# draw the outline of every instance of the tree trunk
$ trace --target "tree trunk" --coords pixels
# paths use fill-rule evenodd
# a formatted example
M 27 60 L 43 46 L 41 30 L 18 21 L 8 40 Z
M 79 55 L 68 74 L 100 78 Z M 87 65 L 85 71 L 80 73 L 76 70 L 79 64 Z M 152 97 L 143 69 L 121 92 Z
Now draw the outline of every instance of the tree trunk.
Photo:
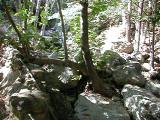
M 36 11 L 35 15 L 37 18 L 35 22 L 34 21 L 34 26 L 37 27 L 38 23 L 38 19 L 40 11 L 41 0 L 37 0 Z
M 28 18 L 27 16 L 26 19 L 25 18 L 23 25 L 24 23 L 23 28 L 24 32 L 26 32 L 27 28 L 27 24 Z M 24 8 L 26 9 L 30 9 L 29 8 L 27 1 L 28 0 L 24 0 L 24 4 L 23 2 L 24 6 Z
M 18 12 L 21 8 L 21 3 L 22 5 L 21 0 L 16 0 L 15 2 L 14 0 L 15 9 L 16 7 L 16 12 Z
M 88 0 L 84 0 L 86 1 L 82 1 L 80 2 L 82 6 L 82 28 L 81 32 L 82 32 L 81 40 L 83 55 L 86 67 L 86 69 L 91 81 L 92 81 L 93 88 L 94 92 L 95 92 L 99 93 L 103 95 L 109 96 L 109 94 L 107 95 L 107 92 L 103 84 L 103 82 L 99 77 L 97 74 L 95 69 L 93 63 L 89 47 L 88 29 Z
M 132 7 L 132 0 L 130 0 L 128 3 L 128 11 L 127 20 L 127 24 L 126 35 L 127 41 L 131 43 L 132 42 L 131 37 L 131 21 Z
M 139 2 L 138 9 L 138 15 L 140 19 L 138 21 L 136 26 L 137 32 L 135 33 L 137 33 L 135 37 L 136 37 L 135 41 L 136 39 L 136 43 L 134 44 L 136 44 L 135 48 L 136 46 L 135 51 L 138 52 L 139 52 L 140 48 L 140 43 L 142 31 L 141 28 L 142 30 L 142 24 L 141 20 L 143 12 L 143 6 L 144 0 L 140 0 Z
M 30 60 L 27 62 L 40 65 L 49 64 L 47 65 L 56 64 L 54 65 L 69 67 L 76 71 L 78 71 L 83 75 L 87 75 L 87 73 L 86 69 L 79 65 L 79 64 L 72 61 L 68 61 L 70 60 L 66 61 L 68 62 L 56 59 L 41 58 L 30 57 L 28 60 Z
M 154 55 L 155 49 L 154 51 L 155 38 L 155 34 L 156 20 L 157 8 L 157 4 L 158 0 L 154 0 L 152 10 L 152 15 L 153 17 L 151 23 L 152 21 L 152 27 L 153 25 L 152 31 L 153 29 L 152 34 L 151 50 L 151 70 L 155 69 L 154 68 Z
M 34 13 L 34 6 L 36 6 L 36 0 L 29 0 L 32 4 L 32 6 L 29 6 L 29 11 L 32 13 Z
M 152 38 L 151 47 L 151 70 L 154 70 L 154 50 L 155 36 L 155 23 L 152 24 L 153 26 Z
M 57 0 L 57 4 L 59 12 L 60 17 L 61 19 L 61 23 L 63 36 L 64 52 L 65 52 L 65 61 L 69 60 L 68 59 L 68 53 L 66 41 L 67 39 L 65 29 L 64 21 L 62 12 L 61 8 L 61 4 L 60 0 Z
M 19 39 L 19 44 L 23 45 L 22 46 L 22 48 L 24 51 L 23 55 L 28 56 L 29 56 L 29 49 L 28 49 L 26 44 L 24 42 L 22 38 L 22 36 L 20 32 L 16 26 L 16 25 L 13 19 L 12 18 L 11 14 L 10 14 L 8 6 L 6 5 L 6 1 L 4 0 L 2 0 L 2 3 L 4 8 L 9 21 L 11 24 L 13 28 L 17 34 L 17 35 Z
M 44 36 L 46 25 L 44 22 L 41 29 L 41 31 L 40 35 L 43 36 Z M 47 13 L 48 12 L 49 4 L 49 0 L 46 0 L 45 7 L 45 12 Z M 47 17 L 47 16 L 46 15 L 46 17 Z

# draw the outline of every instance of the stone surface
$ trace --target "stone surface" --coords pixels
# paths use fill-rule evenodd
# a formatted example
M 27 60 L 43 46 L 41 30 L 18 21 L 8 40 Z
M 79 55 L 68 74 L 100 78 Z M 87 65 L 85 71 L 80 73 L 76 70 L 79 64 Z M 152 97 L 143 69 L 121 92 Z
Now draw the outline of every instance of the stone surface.
M 19 54 L 17 50 L 7 47 L 5 52 L 3 56 L 3 59 L 5 59 L 5 65 L 0 69 L 0 73 L 3 74 L 3 78 L 0 82 L 0 90 L 1 94 L 7 94 L 8 92 L 7 87 L 12 85 L 18 77 L 20 74 L 19 67 L 20 69 L 21 65 L 16 63 L 19 63 L 15 61 L 18 61 L 17 57 L 16 59 L 17 54 Z
M 77 120 L 73 115 L 73 109 L 70 102 L 67 100 L 66 96 L 63 95 L 60 91 L 56 89 L 52 89 L 52 91 L 50 91 L 50 99 L 51 103 L 50 101 L 50 106 L 52 106 L 54 113 L 57 119 L 58 120 Z
M 0 73 L 0 83 L 3 79 L 3 73 Z
M 134 49 L 132 44 L 127 42 L 115 42 L 112 47 L 112 51 L 113 50 L 119 53 L 125 53 L 129 54 L 133 53 Z
M 160 82 L 157 80 L 154 81 L 148 80 L 145 86 L 146 90 L 150 91 L 151 92 L 155 95 L 159 97 L 160 97 Z
M 127 107 L 128 110 L 132 115 L 133 120 L 160 120 L 160 100 L 153 95 L 153 94 L 148 91 L 137 86 L 129 85 L 130 84 L 126 85 L 125 85 L 122 91 L 123 99 L 124 99 L 124 103 L 125 107 Z
M 102 56 L 100 58 L 101 61 L 98 62 L 98 66 L 102 69 L 106 68 L 107 67 L 114 67 L 125 64 L 126 63 L 125 59 L 124 59 L 117 53 L 110 50 L 106 50 Z
M 141 64 L 142 66 L 142 70 L 147 72 L 150 71 L 151 67 L 150 63 L 143 63 Z
M 54 88 L 62 90 L 69 89 L 76 87 L 80 78 L 81 78 L 81 76 L 76 74 L 72 69 L 68 67 L 57 66 L 53 66 L 49 69 L 51 70 L 34 69 L 31 71 L 33 75 L 37 80 L 37 84 L 38 82 L 39 86 L 44 87 L 42 86 L 47 86 L 47 89 L 51 89 Z
M 131 62 L 133 63 L 128 63 L 124 65 L 118 66 L 113 71 L 114 82 L 117 84 L 115 85 L 122 86 L 126 84 L 131 84 L 140 86 L 144 86 L 146 81 L 144 77 L 141 74 L 141 65 L 137 62 Z
M 21 120 L 26 120 L 30 119 L 39 120 L 46 120 L 44 119 L 50 120 L 49 112 L 49 108 L 48 103 L 49 103 L 49 99 L 48 95 L 41 92 L 42 91 L 35 90 L 31 91 L 26 89 L 21 89 L 21 90 L 19 93 L 15 93 L 11 96 L 9 101 L 12 107 L 12 110 L 15 115 Z
M 2 120 L 8 116 L 8 112 L 6 110 L 5 106 L 5 102 L 4 99 L 6 98 L 0 95 L 0 120 Z
M 75 110 L 76 114 L 75 114 L 78 118 L 80 120 L 130 120 L 129 114 L 127 112 L 123 106 L 121 102 L 114 102 L 103 97 L 97 94 L 88 93 L 90 94 L 81 93 L 83 94 L 80 94 L 77 101 L 75 105 Z

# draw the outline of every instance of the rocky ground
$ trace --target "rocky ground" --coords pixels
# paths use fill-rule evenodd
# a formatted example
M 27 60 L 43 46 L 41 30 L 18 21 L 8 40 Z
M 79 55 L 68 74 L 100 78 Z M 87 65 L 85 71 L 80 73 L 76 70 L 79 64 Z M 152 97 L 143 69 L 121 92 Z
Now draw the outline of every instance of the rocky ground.
M 87 82 L 87 77 L 78 75 L 72 68 L 53 65 L 39 65 L 28 63 L 24 63 L 20 57 L 20 53 L 16 50 L 10 47 L 1 46 L 0 49 L 0 120 L 160 120 L 160 74 L 159 47 L 159 41 L 156 42 L 156 63 L 155 61 L 156 71 L 150 71 L 150 54 L 148 43 L 141 46 L 141 53 L 133 53 L 133 44 L 127 43 L 124 37 L 124 28 L 121 26 L 115 26 L 107 30 L 103 31 L 97 39 L 103 39 L 105 43 L 101 52 L 103 60 L 100 66 L 102 70 L 98 72 L 99 76 L 103 79 L 105 87 L 112 92 L 113 91 L 116 93 L 110 98 L 105 97 L 91 91 L 85 91 L 85 87 Z M 47 57 L 47 55 L 42 57 Z
M 8 115 L 7 110 L 6 112 L 5 104 L 4 99 L 5 101 L 5 95 L 4 97 L 1 93 L 0 95 L 0 118 L 3 119 Z M 2 45 L 0 48 L 0 69 L 4 66 L 4 62 L 5 62 L 3 59 L 4 49 Z M 3 79 L 3 75 L 4 74 L 0 73 L 0 83 Z
M 115 45 L 113 41 L 112 46 L 112 50 L 106 50 L 103 55 L 103 57 L 107 64 L 102 66 L 104 71 L 99 71 L 99 74 L 104 81 L 106 88 L 110 88 L 118 93 L 114 95 L 113 94 L 112 98 L 107 98 L 95 93 L 91 91 L 84 91 L 85 85 L 86 85 L 85 78 L 75 74 L 71 68 L 65 67 L 61 67 L 53 65 L 49 66 L 41 66 L 34 64 L 25 64 L 21 59 L 18 51 L 12 48 L 8 47 L 1 47 L 1 64 L 0 71 L 1 75 L 0 84 L 0 109 L 0 119 L 5 120 L 5 119 L 14 120 L 60 120 L 129 120 L 160 120 L 160 98 L 159 100 L 160 92 L 159 71 L 151 71 L 143 64 L 148 64 L 149 59 L 146 54 L 141 53 L 136 55 L 128 54 L 128 50 L 126 44 L 126 51 L 121 51 L 121 49 L 124 44 L 121 42 L 118 47 L 114 47 Z

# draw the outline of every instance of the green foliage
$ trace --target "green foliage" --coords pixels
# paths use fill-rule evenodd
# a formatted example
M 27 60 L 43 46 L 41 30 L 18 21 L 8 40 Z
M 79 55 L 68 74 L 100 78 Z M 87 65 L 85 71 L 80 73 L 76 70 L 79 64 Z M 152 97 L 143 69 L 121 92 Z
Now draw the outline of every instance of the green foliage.
M 89 15 L 89 41 L 90 47 L 95 65 L 100 58 L 99 57 L 101 53 L 100 52 L 101 48 L 104 43 L 102 40 L 95 38 L 98 36 L 97 31 L 98 28 L 103 21 L 105 22 L 110 16 L 114 16 L 118 18 L 119 18 L 119 13 L 116 11 L 114 11 L 114 15 L 113 13 L 113 9 L 115 10 L 116 8 L 120 1 L 118 0 L 118 1 L 116 0 L 104 2 L 98 0 L 94 0 L 92 3 L 89 7 L 91 8 L 91 13 Z M 75 39 L 75 43 L 79 45 L 80 46 L 81 41 L 80 41 L 81 39 L 80 16 L 78 16 L 70 22 L 70 30 L 73 35 L 74 35 Z M 83 63 L 83 59 L 81 51 L 77 49 L 75 52 L 79 51 L 75 58 L 77 62 Z
M 53 33 L 52 37 L 45 37 L 39 36 L 37 39 L 38 43 L 36 47 L 35 45 L 35 49 L 41 50 L 49 52 L 57 51 L 61 51 L 62 47 L 62 44 L 60 43 L 58 33 Z
M 48 24 L 48 20 L 46 19 L 48 15 L 47 11 L 46 13 L 45 10 L 43 10 L 40 15 L 42 24 L 48 25 L 46 24 Z
M 122 58 L 121 57 L 119 54 L 110 50 L 106 50 L 108 51 L 105 51 L 103 55 L 101 55 L 97 62 L 97 65 L 98 69 L 105 69 L 107 67 L 112 67 L 117 64 L 124 64 L 125 62 L 126 61 Z
M 80 26 L 80 16 L 77 16 L 75 19 L 71 20 L 70 25 L 70 31 L 72 31 L 72 32 L 75 37 L 75 41 L 78 45 L 79 44 L 81 43 L 80 38 L 81 40 L 81 36 L 80 31 L 81 33 Z
M 104 11 L 108 9 L 108 7 L 114 6 L 113 7 L 119 6 L 118 5 L 120 2 L 120 0 L 110 0 L 106 1 L 108 0 L 104 1 L 95 0 L 94 2 L 93 0 L 93 5 L 91 6 L 92 12 L 92 13 L 94 16 L 99 14 L 99 13 Z
M 20 17 L 23 21 L 27 19 L 28 17 L 28 10 L 24 8 L 23 8 L 14 15 Z

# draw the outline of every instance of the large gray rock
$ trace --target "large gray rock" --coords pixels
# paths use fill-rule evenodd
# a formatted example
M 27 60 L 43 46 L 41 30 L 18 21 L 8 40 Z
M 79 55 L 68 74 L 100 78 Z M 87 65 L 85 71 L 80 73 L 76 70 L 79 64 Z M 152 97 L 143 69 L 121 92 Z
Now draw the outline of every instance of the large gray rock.
M 56 89 L 64 90 L 73 88 L 77 86 L 78 82 L 81 77 L 81 76 L 76 74 L 72 69 L 68 67 L 56 66 L 52 66 L 50 72 L 49 70 L 47 71 L 40 69 L 32 69 L 31 71 L 33 75 L 37 80 L 36 80 L 38 84 L 41 88 L 47 87 L 47 89 L 58 88 Z
M 160 82 L 157 80 L 154 81 L 148 80 L 145 86 L 146 89 L 151 92 L 155 95 L 159 97 L 160 97 Z
M 5 106 L 4 97 L 0 95 L 0 120 L 4 120 L 5 117 L 9 115 L 6 115 L 9 113 L 7 112 Z
M 12 106 L 12 110 L 14 114 L 15 115 L 16 115 L 19 120 L 27 120 L 31 119 L 38 120 L 43 120 L 48 119 L 46 120 L 51 120 L 49 115 L 50 111 L 48 103 L 49 103 L 49 99 L 48 95 L 41 92 L 42 91 L 35 90 L 31 91 L 26 89 L 22 89 L 19 93 L 15 93 L 11 96 L 9 101 L 11 106 Z
M 5 54 L 4 59 L 6 59 L 5 66 L 3 66 L 1 70 L 0 68 L 0 73 L 3 73 L 2 81 L 0 81 L 0 90 L 1 94 L 6 96 L 6 98 L 5 103 L 7 107 L 7 111 L 9 111 L 9 119 L 12 120 L 17 120 L 15 116 L 16 116 L 21 120 L 28 120 L 32 119 L 37 120 L 71 120 L 75 120 L 73 117 L 73 111 L 71 105 L 71 103 L 67 101 L 67 98 L 58 90 L 53 89 L 59 87 L 56 86 L 60 85 L 59 88 L 62 88 L 66 89 L 71 87 L 75 87 L 76 85 L 71 84 L 70 81 L 75 81 L 74 76 L 74 74 L 72 70 L 68 68 L 60 67 L 56 66 L 55 68 L 53 67 L 47 70 L 39 69 L 41 67 L 33 65 L 29 68 L 38 68 L 33 70 L 32 69 L 32 74 L 28 68 L 18 56 L 19 52 L 11 48 L 9 48 Z M 57 80 L 60 83 L 56 84 Z M 44 94 L 44 91 L 49 94 Z M 11 112 L 10 107 L 12 107 L 12 111 Z M 65 88 L 66 83 L 67 87 Z M 37 78 L 39 79 L 34 79 Z M 51 100 L 52 102 L 49 101 Z
M 4 66 L 0 69 L 0 73 L 4 74 L 3 75 L 3 77 L 1 81 L 0 82 L 0 91 L 1 95 L 5 96 L 6 97 L 5 104 L 10 118 L 8 118 L 14 120 L 15 118 L 13 114 L 10 110 L 10 106 L 9 101 L 10 96 L 15 93 L 19 93 L 21 90 L 22 89 L 36 89 L 38 87 L 35 81 L 35 80 L 27 67 L 22 61 L 19 57 L 19 52 L 13 48 L 7 47 L 5 48 L 5 52 L 3 56 L 3 59 L 5 62 Z
M 76 114 L 75 114 L 78 118 L 80 120 L 130 120 L 129 114 L 127 112 L 123 106 L 121 102 L 117 101 L 118 102 L 114 102 L 103 97 L 98 94 L 93 94 L 91 93 L 87 94 L 84 93 L 80 94 L 77 101 L 75 105 L 75 110 Z
M 113 50 L 119 53 L 125 53 L 129 54 L 133 53 L 134 49 L 132 44 L 127 42 L 114 42 L 112 47 L 112 51 Z
M 19 92 L 21 88 L 28 88 L 33 89 L 31 88 L 35 86 L 35 82 L 34 79 L 30 73 L 28 69 L 23 63 L 19 57 L 18 58 L 19 52 L 13 48 L 7 47 L 5 52 L 4 55 L 3 59 L 5 59 L 5 65 L 0 69 L 0 73 L 4 74 L 3 75 L 3 79 L 0 82 L 0 90 L 1 94 L 6 95 L 10 95 L 14 93 L 15 92 Z
M 0 90 L 1 94 L 5 95 L 9 95 L 9 96 L 16 92 L 19 92 L 22 88 L 33 89 L 36 87 L 37 87 L 37 85 L 35 81 L 35 80 L 32 75 L 29 71 L 27 67 L 24 65 L 18 65 L 17 63 L 13 63 L 13 60 L 12 62 L 12 66 L 8 67 L 8 69 L 5 65 L 2 70 L 6 70 L 5 75 L 0 83 Z M 18 61 L 16 57 L 14 61 Z
M 129 84 L 141 86 L 144 86 L 146 81 L 144 77 L 141 74 L 141 65 L 139 63 L 135 62 L 131 63 L 128 63 L 124 65 L 118 66 L 113 71 L 114 82 L 117 84 L 115 85 L 122 86 L 126 84 Z
M 50 90 L 50 96 L 51 102 L 50 106 L 51 105 L 54 111 L 54 113 L 58 120 L 76 120 L 73 115 L 73 110 L 71 104 L 68 100 L 67 97 L 62 94 L 59 90 L 54 89 L 53 88 L 51 92 Z
M 122 91 L 122 93 L 124 100 L 124 104 L 132 115 L 133 119 L 134 120 L 160 120 L 160 100 L 157 98 L 151 93 L 146 90 L 141 88 L 137 86 L 129 85 L 130 84 L 126 85 L 125 85 Z
M 110 50 L 106 50 L 102 56 L 100 58 L 101 61 L 98 62 L 98 67 L 100 67 L 100 69 L 105 69 L 107 67 L 114 67 L 125 64 L 126 63 L 125 59 L 124 59 L 117 53 Z

